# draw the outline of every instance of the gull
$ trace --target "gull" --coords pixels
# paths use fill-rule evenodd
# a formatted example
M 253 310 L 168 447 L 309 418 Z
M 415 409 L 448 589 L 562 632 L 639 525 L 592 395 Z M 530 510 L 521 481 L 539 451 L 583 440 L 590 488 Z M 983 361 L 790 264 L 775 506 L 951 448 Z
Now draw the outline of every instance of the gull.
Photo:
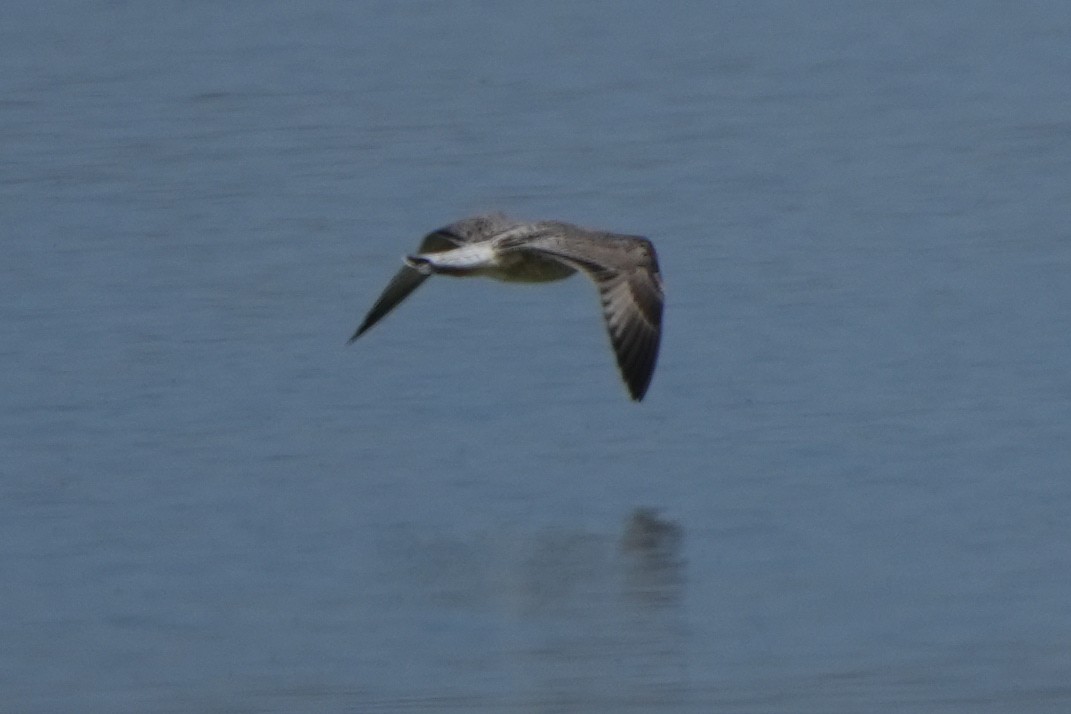
M 433 274 L 461 277 L 480 276 L 508 282 L 548 282 L 566 278 L 579 271 L 591 279 L 599 291 L 603 315 L 620 372 L 632 399 L 640 402 L 646 393 L 655 367 L 660 343 L 663 302 L 663 285 L 653 244 L 646 238 L 587 229 L 559 221 L 522 222 L 497 214 L 469 217 L 435 230 L 425 236 L 417 254 L 406 256 L 403 266 L 382 293 L 348 342 L 353 343 Z

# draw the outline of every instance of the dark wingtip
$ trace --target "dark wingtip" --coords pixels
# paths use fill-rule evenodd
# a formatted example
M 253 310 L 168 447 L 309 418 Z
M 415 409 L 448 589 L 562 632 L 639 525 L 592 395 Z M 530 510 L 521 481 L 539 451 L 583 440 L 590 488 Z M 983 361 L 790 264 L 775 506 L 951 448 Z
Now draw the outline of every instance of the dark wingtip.
M 621 375 L 632 400 L 637 403 L 643 400 L 647 392 L 653 377 L 654 365 L 657 355 L 651 358 L 649 367 L 642 367 L 626 362 L 626 364 L 619 364 Z
M 352 336 L 348 339 L 346 344 L 349 345 L 356 341 L 368 328 L 369 326 L 366 321 L 360 326 Z

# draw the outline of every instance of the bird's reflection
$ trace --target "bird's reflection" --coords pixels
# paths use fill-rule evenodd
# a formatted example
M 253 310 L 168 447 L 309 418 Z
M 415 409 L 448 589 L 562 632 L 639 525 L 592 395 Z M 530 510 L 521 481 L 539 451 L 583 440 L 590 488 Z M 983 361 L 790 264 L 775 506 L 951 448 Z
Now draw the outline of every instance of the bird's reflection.
M 651 508 L 636 508 L 625 515 L 622 525 L 611 532 L 562 527 L 524 534 L 510 529 L 466 536 L 424 533 L 414 538 L 411 530 L 386 553 L 395 576 L 391 606 L 400 610 L 395 622 L 417 621 L 439 623 L 419 636 L 427 639 L 424 652 L 451 651 L 450 662 L 473 661 L 509 680 L 519 699 L 539 710 L 550 704 L 581 710 L 619 700 L 640 701 L 652 696 L 663 709 L 683 701 L 689 691 L 687 622 L 683 603 L 685 587 L 684 528 Z M 471 636 L 463 633 L 449 635 L 459 622 L 491 639 L 470 652 Z
M 684 583 L 684 562 L 682 557 L 683 529 L 675 522 L 661 518 L 655 508 L 636 508 L 626 520 L 620 544 L 625 576 L 624 593 L 636 602 L 654 607 L 674 604 L 680 600 Z
M 637 508 L 625 517 L 623 528 L 610 536 L 587 533 L 552 533 L 538 539 L 533 557 L 525 563 L 525 615 L 516 632 L 519 637 L 518 670 L 524 673 L 534 704 L 554 703 L 582 710 L 618 700 L 635 703 L 652 696 L 660 708 L 682 703 L 689 690 L 687 659 L 687 631 L 682 604 L 685 584 L 684 529 L 652 508 Z

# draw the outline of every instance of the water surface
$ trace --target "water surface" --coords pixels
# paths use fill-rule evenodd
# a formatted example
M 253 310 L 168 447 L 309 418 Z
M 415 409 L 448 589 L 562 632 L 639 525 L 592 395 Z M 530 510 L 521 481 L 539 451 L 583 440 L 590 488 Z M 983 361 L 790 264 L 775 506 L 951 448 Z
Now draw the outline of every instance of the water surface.
M 1071 12 L 1062 3 L 725 4 L 668 9 L 648 3 L 190 3 L 171 8 L 135 3 L 14 3 L 0 25 L 0 199 L 4 258 L 0 263 L 0 693 L 11 711 L 964 712 L 1065 712 L 1071 702 L 1071 562 L 1066 515 L 1071 511 L 1071 287 L 1066 205 L 1071 201 Z M 648 235 L 657 243 L 668 290 L 662 359 L 645 403 L 631 404 L 617 378 L 592 287 L 580 279 L 532 288 L 436 278 L 355 346 L 344 342 L 406 253 L 428 229 L 489 208 Z M 679 544 L 625 548 L 635 509 L 652 508 L 679 529 Z

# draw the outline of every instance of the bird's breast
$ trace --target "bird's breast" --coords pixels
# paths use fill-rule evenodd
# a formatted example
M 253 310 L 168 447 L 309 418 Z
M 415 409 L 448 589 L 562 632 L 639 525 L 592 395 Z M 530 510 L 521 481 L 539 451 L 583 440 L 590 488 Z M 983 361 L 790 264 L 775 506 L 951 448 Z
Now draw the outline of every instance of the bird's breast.
M 487 273 L 489 277 L 508 282 L 526 282 L 531 283 L 548 282 L 567 278 L 576 272 L 574 268 L 558 261 L 530 254 L 518 253 L 506 254 L 500 256 L 496 266 Z

